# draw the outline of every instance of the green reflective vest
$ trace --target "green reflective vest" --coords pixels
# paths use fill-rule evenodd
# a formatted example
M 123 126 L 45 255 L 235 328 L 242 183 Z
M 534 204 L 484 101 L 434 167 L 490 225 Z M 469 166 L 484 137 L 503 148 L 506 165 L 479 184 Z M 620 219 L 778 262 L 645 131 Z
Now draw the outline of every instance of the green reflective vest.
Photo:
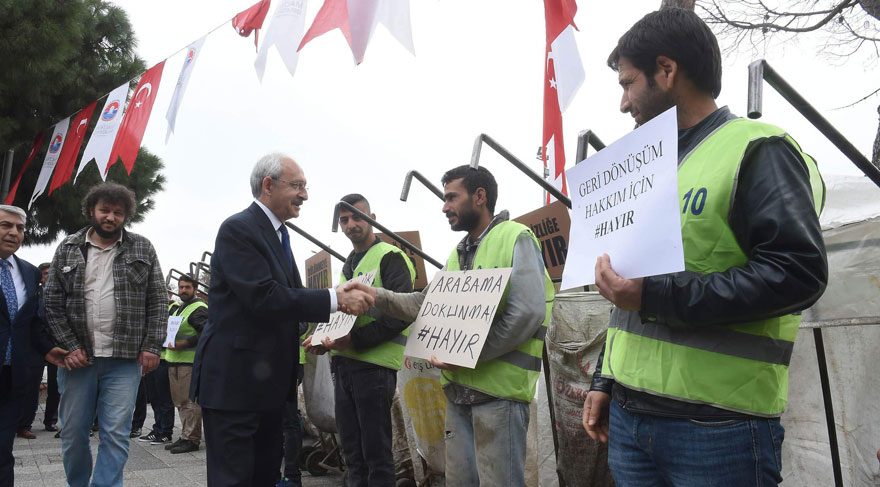
M 189 324 L 188 319 L 191 314 L 196 310 L 200 308 L 207 307 L 207 304 L 199 300 L 195 300 L 185 307 L 171 311 L 173 315 L 182 317 L 181 325 L 176 336 L 183 337 L 190 337 L 198 335 L 198 332 Z M 170 363 L 193 363 L 195 355 L 195 347 L 189 349 L 177 350 L 165 349 L 163 358 Z
M 756 416 L 777 417 L 785 410 L 788 394 L 788 367 L 801 316 L 793 314 L 758 321 L 719 326 L 679 329 L 641 321 L 636 313 L 620 313 L 631 318 L 610 323 L 606 343 L 606 364 L 602 373 L 630 388 L 693 403 L 700 403 Z M 678 171 L 679 194 L 682 207 L 681 226 L 686 270 L 703 274 L 725 271 L 733 267 L 746 265 L 749 258 L 740 247 L 729 225 L 729 216 L 743 158 L 752 145 L 771 136 L 783 138 L 800 153 L 808 168 L 816 212 L 820 213 L 824 203 L 824 185 L 815 162 L 781 128 L 741 118 L 729 121 L 704 140 L 680 163 Z
M 401 334 L 386 342 L 362 351 L 357 351 L 350 347 L 345 350 L 331 352 L 332 355 L 339 355 L 385 367 L 390 369 L 397 370 L 401 369 L 403 353 L 409 331 L 408 326 Z M 372 286 L 379 288 L 383 286 L 379 270 L 382 258 L 387 254 L 393 252 L 403 256 L 408 268 L 411 278 L 411 284 L 415 281 L 416 272 L 414 266 L 405 253 L 395 246 L 384 242 L 379 242 L 371 247 L 360 261 L 353 272 L 353 276 L 358 276 L 372 271 L 376 271 Z M 371 316 L 361 315 L 355 322 L 355 328 L 364 327 L 376 320 Z M 345 276 L 341 275 L 340 284 L 347 282 Z
M 514 350 L 495 359 L 487 361 L 479 361 L 474 369 L 460 367 L 453 371 L 441 370 L 441 383 L 444 385 L 450 382 L 483 392 L 495 397 L 523 402 L 529 402 L 534 398 L 537 380 L 541 369 L 544 337 L 551 317 L 555 290 L 545 268 L 544 273 L 545 303 L 545 318 L 537 332 Z M 494 226 L 479 243 L 473 262 L 473 269 L 492 268 L 511 268 L 513 263 L 513 252 L 516 241 L 520 234 L 527 233 L 539 248 L 540 246 L 537 239 L 528 227 L 514 221 L 504 221 Z M 457 249 L 453 249 L 447 261 L 446 269 L 450 271 L 461 271 Z M 494 319 L 499 320 L 506 308 L 508 289 L 505 289 Z

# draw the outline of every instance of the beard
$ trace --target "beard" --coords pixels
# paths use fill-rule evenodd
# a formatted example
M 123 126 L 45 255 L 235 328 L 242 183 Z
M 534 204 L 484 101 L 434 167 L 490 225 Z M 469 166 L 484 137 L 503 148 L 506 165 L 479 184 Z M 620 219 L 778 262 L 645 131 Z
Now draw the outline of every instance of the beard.
M 96 218 L 92 217 L 91 220 L 91 227 L 95 233 L 103 239 L 113 239 L 118 238 L 121 234 L 123 225 L 121 222 L 114 230 L 110 231 L 103 229 L 101 223 L 98 222 Z
M 470 231 L 476 225 L 479 220 L 479 214 L 474 209 L 469 209 L 463 212 L 453 213 L 459 218 L 456 223 L 451 225 L 451 229 L 454 231 Z

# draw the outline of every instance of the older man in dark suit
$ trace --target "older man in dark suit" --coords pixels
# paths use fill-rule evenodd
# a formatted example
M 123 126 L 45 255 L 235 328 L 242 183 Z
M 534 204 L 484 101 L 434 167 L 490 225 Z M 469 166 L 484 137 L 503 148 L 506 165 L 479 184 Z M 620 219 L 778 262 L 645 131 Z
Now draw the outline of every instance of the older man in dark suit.
M 372 298 L 365 293 L 328 289 L 304 289 L 292 254 L 288 232 L 282 222 L 299 215 L 301 205 L 308 197 L 304 172 L 293 159 L 283 154 L 270 154 L 259 160 L 253 169 L 250 180 L 254 204 L 229 218 L 219 228 L 211 261 L 211 286 L 209 294 L 209 319 L 198 344 L 193 371 L 191 393 L 202 407 L 207 453 L 208 486 L 265 486 L 274 484 L 279 475 L 282 443 L 282 412 L 286 398 L 296 395 L 295 382 L 301 321 L 324 322 L 336 309 L 352 312 L 364 311 L 372 305 Z
M 39 302 L 38 291 L 40 272 L 36 267 L 14 255 L 23 241 L 26 215 L 22 209 L 14 206 L 0 205 L 0 297 L 0 487 L 14 486 L 13 474 L 14 458 L 12 452 L 13 444 L 26 389 L 30 355 L 33 349 L 51 363 L 63 368 L 66 351 L 54 346 L 44 327 L 44 321 L 38 315 Z

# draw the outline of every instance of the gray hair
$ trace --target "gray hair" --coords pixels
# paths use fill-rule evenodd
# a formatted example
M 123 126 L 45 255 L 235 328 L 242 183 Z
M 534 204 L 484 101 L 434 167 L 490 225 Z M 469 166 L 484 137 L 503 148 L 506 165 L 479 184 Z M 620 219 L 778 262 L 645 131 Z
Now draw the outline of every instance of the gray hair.
M 4 205 L 0 205 L 0 211 L 1 211 L 17 215 L 17 216 L 21 217 L 23 225 L 27 223 L 27 216 L 25 211 L 21 208 L 16 206 L 8 205 L 2 204 Z
M 254 198 L 259 198 L 262 190 L 262 182 L 265 177 L 269 177 L 273 179 L 280 178 L 282 173 L 282 161 L 286 159 L 293 159 L 286 154 L 275 152 L 264 156 L 258 160 L 253 169 L 250 178 L 251 191 Z

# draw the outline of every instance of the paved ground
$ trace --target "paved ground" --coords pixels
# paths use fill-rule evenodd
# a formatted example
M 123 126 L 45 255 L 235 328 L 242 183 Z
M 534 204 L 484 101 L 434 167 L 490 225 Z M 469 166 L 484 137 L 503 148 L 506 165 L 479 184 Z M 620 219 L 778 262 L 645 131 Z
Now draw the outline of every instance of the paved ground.
M 206 485 L 206 460 L 204 446 L 197 452 L 173 455 L 166 451 L 163 446 L 154 446 L 133 440 L 130 444 L 130 452 L 124 475 L 124 482 L 127 487 L 157 486 L 189 487 Z M 60 439 L 54 438 L 54 433 L 47 432 L 42 429 L 43 405 L 41 404 L 34 427 L 34 432 L 38 438 L 34 440 L 16 438 L 13 453 L 16 458 L 15 477 L 15 486 L 20 487 L 66 486 L 66 482 L 61 460 Z M 342 484 L 342 475 L 332 472 L 322 477 L 315 477 L 303 472 L 303 486 L 310 487 L 338 486 Z M 91 442 L 93 456 L 97 452 L 98 440 L 95 436 Z M 148 409 L 147 425 L 153 425 L 152 411 Z M 175 430 L 174 437 L 178 438 L 180 425 L 178 418 Z

